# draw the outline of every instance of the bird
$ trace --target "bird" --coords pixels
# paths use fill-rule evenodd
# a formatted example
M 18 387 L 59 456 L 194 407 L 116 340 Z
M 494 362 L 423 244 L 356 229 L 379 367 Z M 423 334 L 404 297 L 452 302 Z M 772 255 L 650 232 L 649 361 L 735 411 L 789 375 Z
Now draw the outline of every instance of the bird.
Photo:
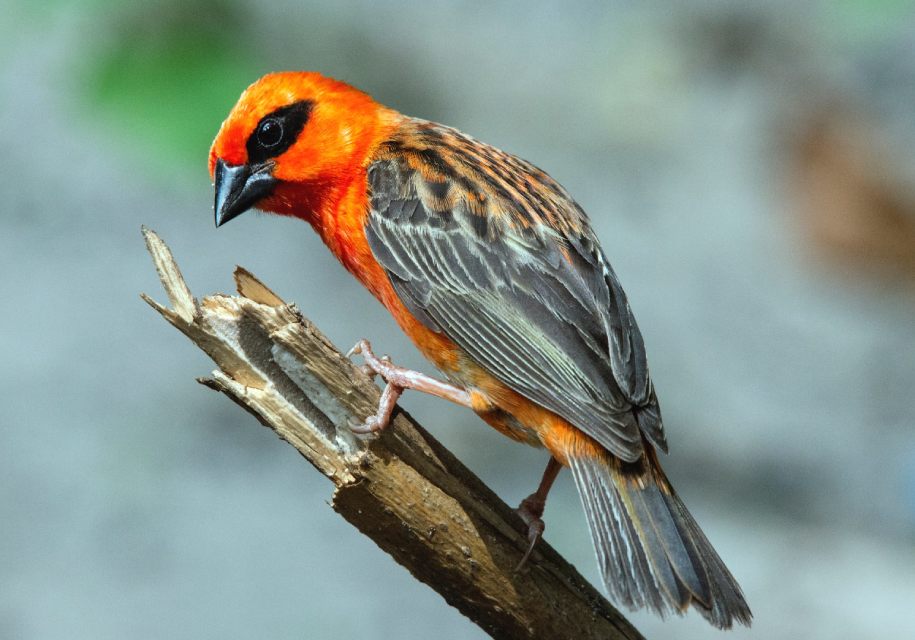
M 741 589 L 660 468 L 658 451 L 669 452 L 656 392 L 650 377 L 643 338 L 625 294 L 583 209 L 557 181 L 529 162 L 447 126 L 401 114 L 346 83 L 310 70 L 270 73 L 248 86 L 223 122 L 209 152 L 209 170 L 215 192 L 214 213 L 217 228 L 251 208 L 308 221 L 338 261 L 378 299 L 420 351 L 444 376 L 444 380 L 401 367 L 375 354 L 369 340 L 360 340 L 349 355 L 361 354 L 368 369 L 386 383 L 376 412 L 352 427 L 357 434 L 378 434 L 389 425 L 396 403 L 405 389 L 419 390 L 468 407 L 499 432 L 516 441 L 546 449 L 550 456 L 538 488 L 518 507 L 530 540 L 522 565 L 545 529 L 542 517 L 548 493 L 561 468 L 569 468 L 582 502 L 604 585 L 613 600 L 631 609 L 645 608 L 663 616 L 695 609 L 716 628 L 750 625 L 752 615 Z

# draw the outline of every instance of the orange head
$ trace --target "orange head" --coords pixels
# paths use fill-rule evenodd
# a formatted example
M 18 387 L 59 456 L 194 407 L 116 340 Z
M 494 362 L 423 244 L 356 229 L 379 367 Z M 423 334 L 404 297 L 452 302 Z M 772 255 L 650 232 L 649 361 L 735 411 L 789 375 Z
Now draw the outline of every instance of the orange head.
M 215 218 L 217 227 L 251 208 L 297 216 L 313 221 L 327 201 L 362 172 L 375 143 L 395 113 L 377 104 L 369 95 L 347 85 L 314 72 L 283 72 L 266 75 L 247 88 L 221 127 L 209 153 L 209 171 L 216 184 Z

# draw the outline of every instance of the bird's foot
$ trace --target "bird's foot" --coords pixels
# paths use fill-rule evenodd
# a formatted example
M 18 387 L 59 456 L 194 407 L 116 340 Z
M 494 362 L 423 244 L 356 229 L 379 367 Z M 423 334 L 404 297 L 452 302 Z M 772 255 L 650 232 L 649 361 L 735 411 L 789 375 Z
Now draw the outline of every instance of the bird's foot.
M 465 406 L 471 406 L 470 394 L 464 390 L 416 371 L 404 368 L 393 364 L 388 356 L 379 357 L 375 355 L 368 340 L 362 339 L 347 353 L 347 357 L 360 354 L 364 360 L 363 370 L 371 377 L 378 375 L 385 381 L 386 385 L 381 397 L 376 413 L 368 417 L 364 423 L 350 425 L 353 432 L 360 435 L 371 435 L 379 433 L 389 426 L 394 408 L 404 390 L 413 389 L 425 392 Z
M 517 512 L 528 527 L 528 537 L 530 544 L 515 571 L 520 570 L 527 561 L 538 541 L 542 537 L 545 527 L 542 517 L 548 493 L 562 467 L 561 463 L 556 458 L 551 456 L 549 460 L 537 490 L 522 501 L 518 508 Z
M 534 493 L 522 501 L 517 510 L 517 512 L 528 527 L 527 536 L 530 543 L 524 555 L 514 571 L 518 571 L 524 566 L 531 554 L 535 546 L 542 536 L 545 528 L 545 524 L 542 517 L 545 506 L 545 499 L 536 493 Z
M 399 398 L 406 386 L 397 382 L 404 379 L 404 373 L 414 373 L 393 364 L 388 356 L 377 357 L 372 350 L 370 343 L 363 338 L 345 354 L 348 358 L 354 355 L 362 355 L 365 363 L 360 367 L 367 376 L 371 378 L 379 374 L 385 381 L 386 385 L 382 393 L 376 413 L 369 416 L 361 423 L 351 421 L 350 426 L 351 430 L 358 435 L 370 436 L 378 434 L 389 426 L 393 411 Z
M 392 363 L 390 357 L 386 355 L 379 357 L 375 355 L 368 340 L 362 338 L 347 352 L 346 356 L 361 355 L 365 361 L 361 368 L 369 377 L 380 376 L 389 384 L 393 384 L 401 387 L 401 389 L 412 388 L 411 384 L 417 376 L 424 377 L 421 373 L 400 367 Z
M 349 425 L 351 430 L 357 435 L 370 436 L 376 435 L 385 429 L 390 425 L 391 418 L 398 399 L 403 392 L 404 388 L 391 383 L 387 383 L 382 393 L 376 413 L 367 417 L 364 422 L 360 423 L 352 420 Z

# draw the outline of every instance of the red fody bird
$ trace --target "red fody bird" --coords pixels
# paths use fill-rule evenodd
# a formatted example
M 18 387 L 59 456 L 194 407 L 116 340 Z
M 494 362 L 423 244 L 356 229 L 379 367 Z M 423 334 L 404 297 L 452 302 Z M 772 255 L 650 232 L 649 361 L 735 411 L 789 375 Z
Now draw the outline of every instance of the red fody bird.
M 625 294 L 581 208 L 558 182 L 530 163 L 443 125 L 404 116 L 345 84 L 308 71 L 266 75 L 246 90 L 221 127 L 210 152 L 209 168 L 216 185 L 215 214 L 217 226 L 252 208 L 300 218 L 310 223 L 340 262 L 387 308 L 418 348 L 447 378 L 447 383 L 377 358 L 363 339 L 354 349 L 387 384 L 378 411 L 354 431 L 375 432 L 386 427 L 401 391 L 415 388 L 469 407 L 500 432 L 513 439 L 546 449 L 552 455 L 538 490 L 519 506 L 533 546 L 543 530 L 542 514 L 547 493 L 562 465 L 570 468 L 581 497 L 606 588 L 617 601 L 631 608 L 646 607 L 663 615 L 694 607 L 717 628 L 749 623 L 752 615 L 736 582 L 669 483 L 658 462 L 657 449 L 668 451 L 657 399 L 649 374 L 643 341 Z

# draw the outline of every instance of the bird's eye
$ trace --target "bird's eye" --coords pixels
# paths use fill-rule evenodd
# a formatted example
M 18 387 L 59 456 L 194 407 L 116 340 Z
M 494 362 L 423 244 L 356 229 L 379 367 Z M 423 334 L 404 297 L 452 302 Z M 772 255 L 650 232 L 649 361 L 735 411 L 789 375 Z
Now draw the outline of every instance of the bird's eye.
M 257 140 L 260 145 L 265 148 L 270 148 L 279 144 L 282 140 L 284 131 L 282 123 L 277 118 L 269 118 L 260 124 L 257 131 Z
M 278 108 L 261 118 L 245 142 L 249 165 L 256 165 L 280 156 L 294 144 L 308 121 L 313 105 L 312 101 L 300 101 Z

